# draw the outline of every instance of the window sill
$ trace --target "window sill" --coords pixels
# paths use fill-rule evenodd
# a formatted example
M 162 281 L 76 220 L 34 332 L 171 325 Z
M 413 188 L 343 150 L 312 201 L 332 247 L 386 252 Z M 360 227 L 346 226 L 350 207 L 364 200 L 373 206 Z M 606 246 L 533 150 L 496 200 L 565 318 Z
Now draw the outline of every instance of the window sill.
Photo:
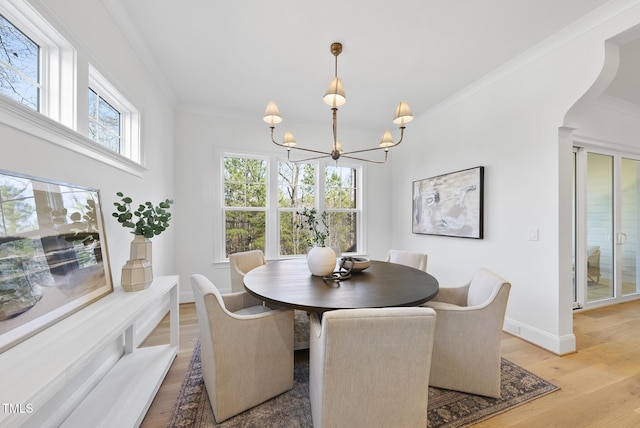
M 0 123 L 18 129 L 27 133 L 106 164 L 141 178 L 147 169 L 142 165 L 97 144 L 88 138 L 81 135 L 77 132 L 41 114 L 19 104 L 5 97 L 0 96 Z

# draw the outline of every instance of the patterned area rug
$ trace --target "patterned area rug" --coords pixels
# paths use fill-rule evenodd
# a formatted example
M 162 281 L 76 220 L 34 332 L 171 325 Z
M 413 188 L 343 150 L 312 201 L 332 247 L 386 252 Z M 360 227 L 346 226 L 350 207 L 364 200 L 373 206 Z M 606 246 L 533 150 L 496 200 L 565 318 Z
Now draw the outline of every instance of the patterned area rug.
M 198 342 L 195 349 L 168 426 L 172 428 L 182 427 L 205 428 L 268 427 L 291 428 L 312 427 L 308 389 L 308 350 L 295 351 L 294 385 L 293 389 L 221 423 L 216 424 L 202 378 L 200 360 L 200 347 Z M 502 399 L 496 399 L 430 387 L 428 403 L 428 428 L 449 428 L 469 426 L 554 391 L 559 388 L 507 360 L 502 359 Z

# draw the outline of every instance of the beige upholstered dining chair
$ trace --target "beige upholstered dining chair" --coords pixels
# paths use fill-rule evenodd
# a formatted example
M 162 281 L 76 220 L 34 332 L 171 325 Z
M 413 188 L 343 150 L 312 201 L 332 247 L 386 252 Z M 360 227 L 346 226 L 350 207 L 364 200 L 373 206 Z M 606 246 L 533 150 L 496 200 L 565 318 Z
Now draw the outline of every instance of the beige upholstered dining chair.
M 221 295 L 213 284 L 205 276 L 196 274 L 191 279 L 200 331 L 201 363 L 203 378 L 213 411 L 215 419 L 218 423 L 259 404 L 293 387 L 293 311 L 285 309 L 272 309 L 246 292 Z
M 230 273 L 232 292 L 245 291 L 244 284 L 244 276 L 251 270 L 267 263 L 264 254 L 261 250 L 250 250 L 252 251 L 241 252 L 229 255 Z M 303 311 L 295 310 L 294 315 L 294 350 L 307 349 L 309 345 L 308 335 L 309 327 L 309 321 L 307 313 Z
M 236 292 L 245 291 L 243 280 L 244 276 L 251 270 L 262 265 L 266 264 L 266 260 L 264 254 L 261 250 L 252 250 L 250 251 L 241 252 L 229 255 L 231 287 L 232 292 Z
M 422 253 L 397 250 L 389 250 L 386 261 L 393 263 L 400 264 L 416 268 L 426 272 L 427 264 L 427 254 Z
M 500 388 L 501 372 L 500 338 L 511 285 L 505 279 L 486 269 L 480 268 L 474 273 L 470 282 L 464 286 L 453 288 L 441 287 L 435 299 L 423 304 L 436 310 L 437 316 L 430 382 L 431 386 L 497 398 L 501 396 Z
M 311 314 L 309 391 L 313 424 L 314 428 L 329 427 L 427 427 L 428 385 L 436 315 L 432 309 L 417 307 L 394 307 L 396 308 L 347 309 L 324 312 L 321 323 L 317 314 Z

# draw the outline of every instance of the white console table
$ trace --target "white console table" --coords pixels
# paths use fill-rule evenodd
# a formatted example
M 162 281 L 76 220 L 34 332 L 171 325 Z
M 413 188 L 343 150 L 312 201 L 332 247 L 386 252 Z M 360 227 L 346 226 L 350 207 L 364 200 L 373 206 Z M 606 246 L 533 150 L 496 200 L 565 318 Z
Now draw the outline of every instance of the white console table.
M 4 411 L 0 407 L 0 427 L 31 425 L 30 418 L 55 397 L 78 374 L 89 368 L 100 353 L 123 337 L 124 352 L 110 370 L 100 379 L 88 380 L 90 390 L 83 396 L 69 400 L 79 402 L 62 425 L 70 427 L 137 427 L 142 421 L 156 393 L 177 353 L 179 340 L 178 295 L 178 277 L 174 276 L 156 277 L 148 289 L 136 292 L 124 292 L 119 286 L 110 294 L 42 331 L 36 335 L 0 354 L 0 402 L 19 405 L 30 411 Z M 163 302 L 168 296 L 169 300 L 170 320 L 170 343 L 156 346 L 136 348 L 134 342 L 136 321 L 149 310 Z M 62 415 L 53 415 L 49 421 L 54 421 Z

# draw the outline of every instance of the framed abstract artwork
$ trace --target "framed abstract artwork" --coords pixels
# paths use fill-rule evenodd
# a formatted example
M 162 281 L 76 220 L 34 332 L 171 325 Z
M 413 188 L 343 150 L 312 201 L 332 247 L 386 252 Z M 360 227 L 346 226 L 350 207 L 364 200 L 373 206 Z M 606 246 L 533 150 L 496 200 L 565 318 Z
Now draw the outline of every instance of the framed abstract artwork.
M 24 340 L 63 318 L 113 291 L 113 286 L 108 260 L 99 191 L 93 189 L 0 171 L 0 352 Z
M 479 239 L 483 239 L 483 193 L 484 167 L 480 166 L 474 168 L 450 173 L 413 182 L 412 195 L 413 199 L 412 214 L 412 232 L 418 234 L 427 234 Z

